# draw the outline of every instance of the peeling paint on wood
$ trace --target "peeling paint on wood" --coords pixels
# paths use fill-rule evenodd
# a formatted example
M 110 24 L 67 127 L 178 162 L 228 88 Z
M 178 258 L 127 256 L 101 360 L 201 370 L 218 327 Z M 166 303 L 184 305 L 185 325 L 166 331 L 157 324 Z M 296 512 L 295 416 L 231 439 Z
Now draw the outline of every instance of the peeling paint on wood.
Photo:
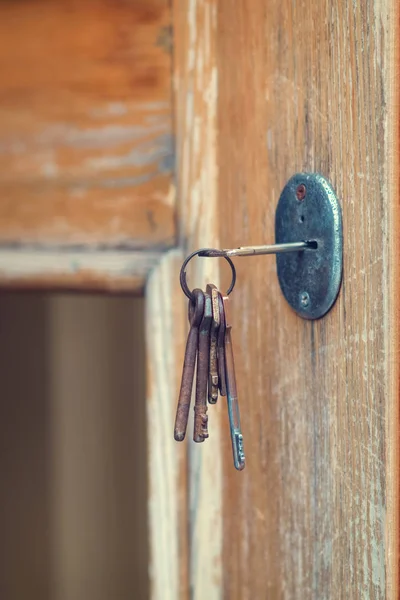
M 17 3 L 1 3 L 0 11 L 0 242 L 24 241 L 28 243 L 45 242 L 57 244 L 98 243 L 113 245 L 126 243 L 167 248 L 175 244 L 175 201 L 173 191 L 174 148 L 171 111 L 171 56 L 158 42 L 171 25 L 171 12 L 167 0 L 121 2 L 62 0 L 54 2 L 25 0 Z M 149 210 L 153 213 L 152 226 L 146 218 Z
M 91 291 L 128 292 L 142 293 L 149 273 L 157 264 L 162 256 L 161 252 L 149 251 L 143 252 L 124 250 L 54 249 L 21 248 L 0 248 L 0 287 L 4 289 L 51 289 Z
M 180 239 L 187 252 L 193 249 L 206 246 L 219 247 L 217 188 L 216 136 L 217 84 L 216 46 L 217 28 L 217 2 L 205 0 L 180 0 L 174 4 L 175 58 L 174 87 L 176 98 L 177 180 Z M 190 598 L 216 600 L 223 597 L 222 530 L 222 473 L 221 436 L 228 436 L 226 400 L 220 399 L 217 405 L 208 407 L 210 436 L 203 445 L 189 442 L 190 574 Z M 219 283 L 219 260 L 199 259 L 191 263 L 189 271 L 189 284 L 192 288 L 198 286 L 205 288 L 206 282 Z
M 150 275 L 146 289 L 146 333 L 148 376 L 147 413 L 148 435 L 149 501 L 150 593 L 153 600 L 176 600 L 188 597 L 188 550 L 187 457 L 185 444 L 177 444 L 173 437 L 173 428 L 184 350 L 184 328 L 187 310 L 183 295 L 177 289 L 177 275 L 183 259 L 181 250 L 173 250 L 166 254 Z

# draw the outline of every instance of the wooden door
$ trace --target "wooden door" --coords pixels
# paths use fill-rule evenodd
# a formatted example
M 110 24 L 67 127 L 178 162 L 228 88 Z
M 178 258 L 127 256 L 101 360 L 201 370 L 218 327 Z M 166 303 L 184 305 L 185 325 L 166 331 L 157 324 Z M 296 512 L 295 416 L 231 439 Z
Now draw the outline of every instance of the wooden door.
M 189 450 L 189 561 L 182 560 L 181 582 L 188 571 L 190 598 L 353 599 L 398 598 L 398 386 L 398 175 L 399 90 L 398 85 L 398 3 L 389 0 L 382 2 L 255 0 L 251 2 L 226 0 L 175 3 L 176 115 L 181 238 L 190 247 L 232 247 L 274 241 L 274 214 L 279 195 L 288 178 L 296 172 L 321 172 L 335 188 L 343 210 L 344 236 L 344 274 L 340 297 L 331 312 L 318 322 L 303 321 L 290 309 L 280 291 L 273 257 L 237 258 L 238 283 L 232 295 L 235 349 L 247 465 L 244 473 L 233 470 L 225 406 L 210 414 L 210 440 Z M 206 277 L 217 276 L 218 261 L 200 260 L 191 284 L 204 285 Z M 221 286 L 227 285 L 229 273 L 221 271 Z
M 0 126 L 0 286 L 5 287 L 134 292 L 146 295 L 150 583 L 152 599 L 393 599 L 398 598 L 399 463 L 398 256 L 399 8 L 395 0 L 295 0 L 173 0 L 129 0 L 125 2 L 59 0 L 54 2 L 24 0 L 0 5 Z M 335 187 L 344 214 L 344 279 L 338 300 L 329 315 L 314 323 L 294 315 L 279 290 L 274 257 L 237 259 L 238 281 L 232 297 L 235 350 L 247 466 L 243 473 L 233 470 L 225 403 L 210 411 L 210 439 L 202 445 L 175 443 L 172 432 L 185 338 L 186 308 L 177 282 L 181 260 L 190 250 L 204 246 L 225 247 L 273 242 L 275 207 L 286 180 L 297 171 L 321 172 Z M 190 271 L 190 285 L 203 285 L 210 280 L 225 287 L 228 275 L 217 260 L 198 260 Z
M 398 197 L 398 63 L 397 44 L 399 15 L 397 2 L 252 2 L 219 2 L 218 71 L 219 89 L 218 110 L 219 217 L 222 246 L 264 242 L 273 237 L 274 212 L 280 189 L 294 172 L 322 172 L 334 185 L 342 206 L 344 229 L 344 276 L 340 297 L 330 314 L 315 323 L 297 318 L 284 301 L 277 282 L 274 261 L 259 258 L 238 264 L 240 281 L 235 299 L 239 377 L 243 399 L 243 418 L 251 464 L 241 480 L 231 472 L 225 480 L 223 560 L 225 596 L 232 598 L 393 598 L 397 597 L 398 505 L 398 290 L 397 253 L 399 230 Z M 229 62 L 234 53 L 235 67 Z

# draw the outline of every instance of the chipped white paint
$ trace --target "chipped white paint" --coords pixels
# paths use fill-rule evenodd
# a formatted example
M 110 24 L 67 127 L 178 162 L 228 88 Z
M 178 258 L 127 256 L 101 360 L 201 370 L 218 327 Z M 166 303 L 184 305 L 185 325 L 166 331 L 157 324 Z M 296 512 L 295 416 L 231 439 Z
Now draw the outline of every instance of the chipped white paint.
M 172 170 L 166 168 L 166 161 L 173 153 L 173 141 L 172 137 L 169 133 L 165 133 L 153 139 L 145 139 L 134 147 L 130 149 L 128 153 L 109 156 L 105 155 L 95 158 L 90 158 L 85 161 L 86 166 L 91 170 L 100 171 L 118 169 L 122 167 L 132 166 L 137 167 L 152 165 L 157 172 Z
M 149 252 L 106 250 L 108 251 L 57 249 L 41 249 L 24 247 L 14 249 L 0 248 L 0 279 L 3 286 L 16 284 L 20 285 L 34 283 L 37 279 L 45 278 L 49 281 L 54 277 L 54 285 L 58 284 L 56 279 L 87 273 L 99 278 L 110 279 L 111 288 L 113 279 L 126 279 L 126 287 L 120 282 L 118 288 L 128 290 L 132 288 L 132 279 L 139 279 L 144 281 L 150 271 L 159 261 L 161 253 L 155 251 Z
M 104 118 L 108 120 L 110 117 L 121 116 L 126 115 L 129 111 L 128 107 L 126 103 L 120 102 L 112 102 L 105 105 L 101 106 L 97 108 L 91 108 L 89 111 L 89 116 L 96 118 Z
M 86 149 L 103 149 L 157 135 L 170 133 L 171 127 L 169 115 L 167 114 L 160 120 L 147 122 L 148 117 L 142 119 L 142 124 L 126 125 L 110 124 L 94 128 L 80 128 L 72 125 L 60 123 L 43 126 L 39 133 L 33 133 L 30 137 L 27 133 L 20 140 L 18 136 L 8 137 L 3 134 L 0 146 L 0 154 L 7 154 L 11 152 L 18 154 L 29 151 L 32 145 L 39 151 L 50 147 L 56 150 L 59 147 L 69 147 L 81 150 Z
M 148 505 L 150 556 L 149 572 L 150 576 L 151 596 L 152 600 L 179 600 L 181 587 L 180 578 L 181 562 L 184 557 L 180 554 L 179 539 L 182 535 L 181 528 L 186 526 L 185 520 L 180 513 L 180 490 L 185 482 L 179 480 L 187 445 L 175 442 L 173 435 L 173 428 L 178 390 L 177 383 L 177 371 L 181 369 L 179 349 L 183 342 L 184 320 L 184 307 L 182 295 L 176 295 L 176 279 L 182 259 L 182 252 L 174 250 L 165 255 L 149 277 L 146 289 L 146 332 L 148 379 L 147 413 L 149 483 L 149 501 Z
M 188 244 L 187 250 L 207 246 L 218 247 L 216 127 L 217 91 L 216 46 L 216 3 L 203 0 L 181 0 L 177 5 L 177 14 L 185 15 L 185 22 L 180 24 L 187 31 L 180 31 L 180 38 L 187 41 L 187 45 L 178 46 L 176 53 L 178 57 L 175 78 L 177 104 L 176 113 L 182 117 L 178 120 L 178 196 L 180 200 L 180 233 L 182 244 Z M 201 599 L 216 600 L 222 597 L 222 496 L 221 419 L 226 419 L 226 407 L 223 400 L 208 409 L 210 438 L 203 444 L 190 444 L 189 464 L 190 472 L 190 582 L 193 600 Z M 218 261 L 197 260 L 190 264 L 189 285 L 204 287 L 207 281 L 219 283 Z M 222 427 L 225 434 L 228 428 Z

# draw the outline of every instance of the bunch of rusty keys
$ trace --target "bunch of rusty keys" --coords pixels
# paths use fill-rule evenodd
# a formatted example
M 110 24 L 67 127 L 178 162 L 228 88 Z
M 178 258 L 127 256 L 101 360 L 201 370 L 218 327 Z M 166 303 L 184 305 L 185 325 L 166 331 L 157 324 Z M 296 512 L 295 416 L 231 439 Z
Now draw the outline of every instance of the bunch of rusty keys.
M 234 461 L 234 466 L 241 471 L 245 464 L 237 394 L 229 312 L 229 295 L 235 286 L 236 278 L 236 270 L 230 257 L 243 256 L 250 256 L 288 252 L 297 252 L 316 249 L 316 241 L 299 241 L 270 245 L 252 246 L 229 249 L 204 248 L 191 253 L 183 262 L 180 273 L 180 284 L 183 292 L 189 299 L 189 318 L 190 328 L 186 347 L 181 386 L 176 416 L 174 437 L 178 441 L 185 439 L 195 370 L 197 361 L 197 369 L 195 399 L 194 442 L 203 442 L 208 436 L 207 396 L 210 404 L 214 404 L 218 397 L 218 391 L 223 396 L 227 396 L 228 413 Z M 225 296 L 222 296 L 214 285 L 208 284 L 205 294 L 201 289 L 190 291 L 186 279 L 186 266 L 194 256 L 205 257 L 222 257 L 229 263 L 232 273 L 232 279 Z
M 236 383 L 229 311 L 229 297 L 221 295 L 216 286 L 208 284 L 205 292 L 199 289 L 192 290 L 193 300 L 189 300 L 189 318 L 190 328 L 187 341 L 175 425 L 174 436 L 177 441 L 182 441 L 185 437 L 187 426 L 196 362 L 197 358 L 194 417 L 194 433 L 193 438 L 195 442 L 203 442 L 208 436 L 207 397 L 210 404 L 217 403 L 218 393 L 222 396 L 227 396 L 228 412 L 234 464 L 236 469 L 241 470 L 245 467 L 245 459 L 241 429 Z

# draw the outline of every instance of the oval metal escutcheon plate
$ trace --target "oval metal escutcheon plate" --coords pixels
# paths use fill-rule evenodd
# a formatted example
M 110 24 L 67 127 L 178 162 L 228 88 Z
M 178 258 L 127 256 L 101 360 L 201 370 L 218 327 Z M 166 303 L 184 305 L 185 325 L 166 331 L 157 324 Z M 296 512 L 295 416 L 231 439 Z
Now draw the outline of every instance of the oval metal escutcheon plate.
M 339 292 L 342 277 L 343 241 L 341 209 L 334 191 L 329 183 L 322 175 L 301 173 L 295 175 L 288 181 L 281 194 L 276 211 L 275 226 L 276 243 L 282 243 L 302 241 L 314 242 L 314 248 L 303 251 L 276 255 L 278 279 L 283 293 L 290 306 L 302 317 L 308 319 L 318 319 L 325 315 L 333 305 Z

